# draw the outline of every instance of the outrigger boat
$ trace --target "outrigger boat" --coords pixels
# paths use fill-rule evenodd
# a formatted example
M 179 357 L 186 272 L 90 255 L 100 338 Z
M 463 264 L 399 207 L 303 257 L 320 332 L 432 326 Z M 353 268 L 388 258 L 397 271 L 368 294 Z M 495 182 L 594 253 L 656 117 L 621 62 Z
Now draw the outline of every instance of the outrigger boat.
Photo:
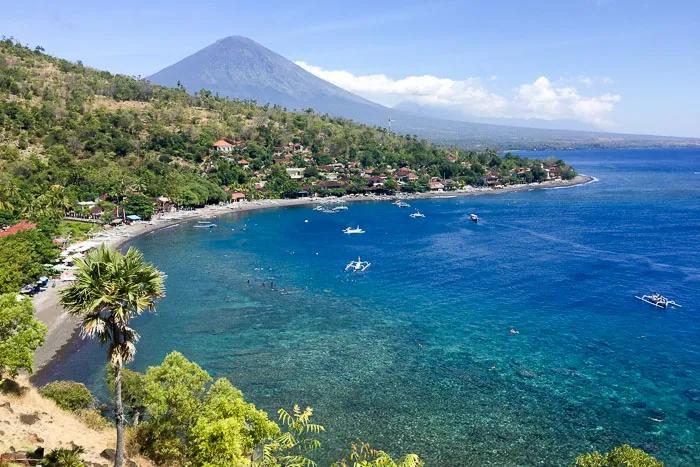
M 479 218 L 476 214 L 472 213 L 469 216 L 469 218 L 472 222 L 477 223 L 478 223 L 480 219 Z
M 646 303 L 650 304 L 659 308 L 667 309 L 669 307 L 674 308 L 681 307 L 681 305 L 670 299 L 658 293 L 655 292 L 649 295 L 636 296 L 634 297 Z
M 193 226 L 196 228 L 212 228 L 217 227 L 217 225 L 208 221 L 198 221 L 196 225 Z
M 355 228 L 348 227 L 344 229 L 343 228 L 343 233 L 348 234 L 362 234 L 366 232 L 358 226 Z
M 426 217 L 423 213 L 418 210 L 417 209 L 414 213 L 410 214 L 410 217 L 413 218 L 424 218 Z
M 410 207 L 410 204 L 400 200 L 396 200 L 393 204 L 401 208 Z
M 370 267 L 371 263 L 366 261 L 362 261 L 359 255 L 357 261 L 352 261 L 345 266 L 345 271 L 360 272 L 364 271 Z
M 338 211 L 348 210 L 348 207 L 344 205 L 340 205 L 332 208 L 332 210 L 337 212 Z

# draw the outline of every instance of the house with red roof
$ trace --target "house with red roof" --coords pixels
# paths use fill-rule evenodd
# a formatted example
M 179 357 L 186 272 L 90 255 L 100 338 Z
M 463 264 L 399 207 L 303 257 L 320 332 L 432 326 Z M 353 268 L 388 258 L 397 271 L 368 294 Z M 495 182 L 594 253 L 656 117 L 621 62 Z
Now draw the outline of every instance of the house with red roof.
M 234 150 L 235 146 L 226 140 L 224 139 L 220 139 L 213 144 L 213 148 L 218 152 L 230 153 Z
M 27 221 L 23 220 L 5 229 L 0 231 L 0 238 L 8 237 L 17 233 L 24 231 L 31 230 L 37 227 L 37 224 Z

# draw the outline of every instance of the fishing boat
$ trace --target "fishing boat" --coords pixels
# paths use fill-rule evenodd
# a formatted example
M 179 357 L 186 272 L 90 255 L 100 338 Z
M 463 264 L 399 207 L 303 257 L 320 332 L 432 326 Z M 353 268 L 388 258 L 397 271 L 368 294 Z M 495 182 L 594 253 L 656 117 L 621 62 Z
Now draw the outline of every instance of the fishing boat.
M 343 228 L 343 233 L 348 234 L 362 234 L 366 232 L 358 226 L 355 228 L 348 227 L 344 229 Z
M 359 255 L 357 261 L 352 261 L 347 264 L 344 271 L 360 272 L 364 271 L 370 267 L 371 263 L 366 261 L 362 261 Z
M 217 225 L 208 221 L 198 221 L 196 225 L 193 226 L 196 228 L 207 228 L 211 229 L 212 228 L 217 227 Z
M 477 223 L 478 223 L 480 219 L 479 218 L 476 214 L 472 213 L 469 216 L 469 218 L 472 222 Z
M 336 211 L 341 211 L 348 210 L 348 207 L 344 205 L 340 205 L 333 208 L 332 209 L 332 210 L 338 212 Z
M 659 308 L 666 309 L 670 307 L 673 308 L 681 307 L 681 305 L 656 292 L 647 295 L 635 296 L 637 299 L 654 306 Z
M 403 208 L 410 207 L 410 204 L 400 200 L 396 200 L 393 204 L 398 207 Z
M 413 218 L 424 218 L 426 217 L 423 213 L 418 210 L 417 209 L 414 213 L 410 214 L 410 217 Z

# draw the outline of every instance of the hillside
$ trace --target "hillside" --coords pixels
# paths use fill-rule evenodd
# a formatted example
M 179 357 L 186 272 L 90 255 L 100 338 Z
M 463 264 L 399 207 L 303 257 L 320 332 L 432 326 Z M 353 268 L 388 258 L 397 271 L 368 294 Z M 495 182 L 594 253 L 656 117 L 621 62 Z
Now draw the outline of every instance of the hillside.
M 20 216 L 39 217 L 45 210 L 62 212 L 77 209 L 76 201 L 99 201 L 107 214 L 116 206 L 147 215 L 152 198 L 165 196 L 180 206 L 197 206 L 227 200 L 227 191 L 243 190 L 249 198 L 297 196 L 300 192 L 331 194 L 428 190 L 435 180 L 449 190 L 469 185 L 521 183 L 546 179 L 551 174 L 569 179 L 575 172 L 561 161 L 546 162 L 511 157 L 499 158 L 494 151 L 473 152 L 436 146 L 426 141 L 310 112 L 294 113 L 278 108 L 216 97 L 205 91 L 190 96 L 183 88 L 164 88 L 145 81 L 84 67 L 5 40 L 0 43 L 0 183 L 0 225 Z
M 116 435 L 113 427 L 98 428 L 89 426 L 77 415 L 63 410 L 57 406 L 55 402 L 40 395 L 38 391 L 23 378 L 18 378 L 18 382 L 22 389 L 18 394 L 7 391 L 0 391 L 0 420 L 4 420 L 0 428 L 0 455 L 16 452 L 31 451 L 43 446 L 45 452 L 59 448 L 70 449 L 78 445 L 86 451 L 81 457 L 92 465 L 105 466 L 112 464 L 107 457 L 100 455 L 106 450 L 113 450 Z M 153 464 L 139 456 L 131 465 L 148 466 Z
M 278 105 L 293 110 L 313 109 L 318 112 L 375 126 L 386 126 L 391 116 L 394 131 L 412 134 L 438 142 L 470 148 L 496 147 L 501 148 L 631 147 L 700 144 L 698 139 L 606 133 L 583 128 L 579 130 L 552 129 L 558 122 L 514 120 L 489 121 L 485 120 L 467 122 L 462 119 L 455 119 L 447 112 L 406 105 L 388 108 L 346 91 L 308 72 L 286 58 L 246 37 L 232 36 L 218 41 L 153 74 L 148 79 L 157 84 L 174 87 L 179 84 L 192 93 L 205 89 L 223 97 L 255 101 L 261 104 Z M 569 127 L 575 123 L 566 122 Z

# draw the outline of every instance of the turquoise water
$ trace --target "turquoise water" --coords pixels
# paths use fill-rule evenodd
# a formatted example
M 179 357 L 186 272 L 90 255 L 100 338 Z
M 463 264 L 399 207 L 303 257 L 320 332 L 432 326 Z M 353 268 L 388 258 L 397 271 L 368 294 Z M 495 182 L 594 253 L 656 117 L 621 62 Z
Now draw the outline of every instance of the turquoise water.
M 600 181 L 580 187 L 476 197 L 412 201 L 428 217 L 411 220 L 408 210 L 385 203 L 356 203 L 348 211 L 330 216 L 304 207 L 235 215 L 218 220 L 216 230 L 195 229 L 191 222 L 137 239 L 133 244 L 168 275 L 166 296 L 157 315 L 140 318 L 135 324 L 142 336 L 134 368 L 143 369 L 176 348 L 215 375 L 229 377 L 254 403 L 270 411 L 296 402 L 315 406 L 318 421 L 328 427 L 319 461 L 335 460 L 357 438 L 394 453 L 416 451 L 432 465 L 567 465 L 579 452 L 627 443 L 642 447 L 671 465 L 700 465 L 700 204 L 700 150 L 572 151 L 557 154 Z M 75 342 L 69 351 L 37 379 L 73 378 L 100 389 L 105 350 Z M 633 297 L 656 289 L 685 305 L 674 311 L 658 311 Z M 345 264 L 359 255 L 373 263 L 365 274 L 343 273 Z M 368 232 L 363 235 L 343 235 L 340 229 L 359 224 Z M 484 221 L 477 225 L 466 220 L 470 212 L 477 212 Z

